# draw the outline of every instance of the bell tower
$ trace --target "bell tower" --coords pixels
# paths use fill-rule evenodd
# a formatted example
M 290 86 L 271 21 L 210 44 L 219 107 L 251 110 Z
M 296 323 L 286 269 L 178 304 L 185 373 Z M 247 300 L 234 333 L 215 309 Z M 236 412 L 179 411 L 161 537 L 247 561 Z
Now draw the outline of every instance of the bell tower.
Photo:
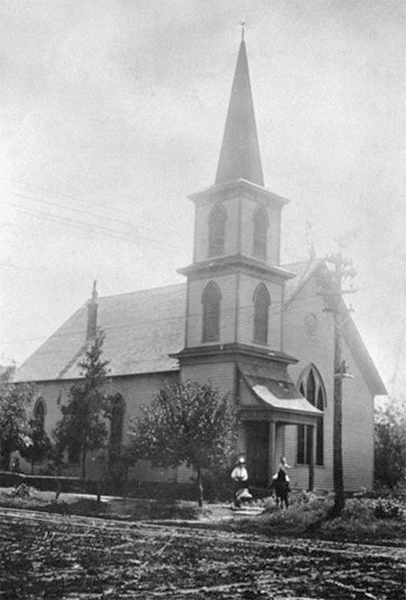
M 280 267 L 281 209 L 288 201 L 265 189 L 264 183 L 245 43 L 243 38 L 239 50 L 214 186 L 190 196 L 195 205 L 195 227 L 193 263 L 179 271 L 187 277 L 187 296 L 185 348 L 178 356 L 183 377 L 196 379 L 191 365 L 204 362 L 211 363 L 210 373 L 214 374 L 212 360 L 223 362 L 229 356 L 246 352 L 263 355 L 283 355 L 281 344 L 281 313 L 284 281 L 294 275 Z

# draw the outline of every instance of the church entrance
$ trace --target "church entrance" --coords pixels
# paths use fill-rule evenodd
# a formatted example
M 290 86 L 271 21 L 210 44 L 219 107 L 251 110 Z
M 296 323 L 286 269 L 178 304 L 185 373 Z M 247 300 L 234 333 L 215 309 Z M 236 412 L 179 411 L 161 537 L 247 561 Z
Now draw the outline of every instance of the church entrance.
M 249 476 L 249 480 L 252 485 L 263 488 L 267 487 L 268 483 L 268 463 L 269 441 L 269 423 L 265 421 L 247 421 L 245 424 L 246 433 L 247 465 Z

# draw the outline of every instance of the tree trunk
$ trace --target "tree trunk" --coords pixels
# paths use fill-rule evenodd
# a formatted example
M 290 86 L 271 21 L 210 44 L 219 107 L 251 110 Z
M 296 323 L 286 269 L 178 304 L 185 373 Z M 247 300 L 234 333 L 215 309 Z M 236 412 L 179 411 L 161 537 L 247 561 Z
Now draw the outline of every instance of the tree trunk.
M 203 507 L 203 484 L 200 466 L 197 466 L 197 483 L 198 503 L 199 507 Z
M 7 448 L 7 444 L 4 444 L 2 449 L 1 460 L 2 470 L 5 471 L 10 471 L 11 453 L 11 449 Z
M 82 453 L 82 479 L 85 480 L 86 476 L 86 453 L 87 455 L 86 447 L 84 447 Z

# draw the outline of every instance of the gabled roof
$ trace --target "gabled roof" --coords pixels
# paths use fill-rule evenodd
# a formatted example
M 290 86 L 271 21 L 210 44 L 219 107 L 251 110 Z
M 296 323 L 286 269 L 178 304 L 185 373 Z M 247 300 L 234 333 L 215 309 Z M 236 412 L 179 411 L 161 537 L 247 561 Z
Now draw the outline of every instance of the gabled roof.
M 340 299 L 340 306 L 342 313 L 347 315 L 342 326 L 343 339 L 350 350 L 355 361 L 364 379 L 373 395 L 387 395 L 387 390 L 367 349 L 344 301 Z M 285 285 L 285 309 L 290 305 L 312 277 L 317 277 L 322 278 L 325 282 L 329 277 L 329 273 L 325 261 L 317 259 L 286 265 L 283 267 L 297 274 L 295 280 L 288 280 Z M 330 305 L 333 301 L 333 296 L 327 294 L 326 299 Z
M 295 274 L 296 277 L 286 282 L 285 287 L 285 308 L 287 308 L 296 297 L 311 278 L 324 267 L 325 269 L 325 264 L 323 260 L 319 259 L 313 259 L 311 260 L 298 262 L 287 265 L 284 265 L 284 268 Z
M 176 359 L 171 358 L 169 354 L 179 352 L 184 346 L 186 299 L 186 286 L 182 284 L 131 293 L 98 298 L 97 325 L 102 328 L 106 334 L 103 351 L 103 358 L 110 361 L 109 366 L 110 375 L 115 376 L 177 370 L 178 366 Z M 20 381 L 34 381 L 65 380 L 80 377 L 81 371 L 77 364 L 80 360 L 86 347 L 87 311 L 86 303 L 59 329 L 18 369 L 15 380 Z
M 351 353 L 371 392 L 374 396 L 387 395 L 388 392 L 370 355 L 352 318 L 346 306 L 347 317 L 342 325 L 343 335 L 345 341 Z M 345 306 L 342 300 L 343 307 Z
M 111 376 L 121 376 L 178 370 L 178 360 L 170 356 L 179 353 L 184 347 L 186 303 L 186 283 L 107 297 L 97 299 L 98 306 L 97 323 L 106 333 L 103 357 L 110 361 L 109 367 Z M 36 351 L 22 365 L 16 372 L 14 381 L 37 381 L 66 380 L 80 377 L 81 373 L 78 366 L 86 346 L 88 303 L 86 303 Z M 348 318 L 343 329 L 344 339 L 373 395 L 385 395 L 387 391 L 354 323 L 348 311 Z M 289 305 L 312 277 L 325 273 L 325 263 L 319 260 L 283 265 L 289 271 L 296 273 L 296 278 L 286 282 L 285 306 Z

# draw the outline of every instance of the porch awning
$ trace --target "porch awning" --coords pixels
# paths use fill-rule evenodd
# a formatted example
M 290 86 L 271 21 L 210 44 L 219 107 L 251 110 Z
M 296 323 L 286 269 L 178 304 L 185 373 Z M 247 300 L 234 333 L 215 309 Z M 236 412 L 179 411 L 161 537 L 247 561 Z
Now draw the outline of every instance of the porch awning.
M 241 405 L 241 416 L 242 420 L 262 419 L 270 421 L 290 423 L 291 424 L 306 424 L 315 425 L 317 418 L 323 414 L 320 410 L 313 406 L 301 393 L 292 381 L 287 377 L 282 378 L 264 377 L 265 373 L 261 373 L 260 377 L 251 373 L 247 369 L 239 367 L 240 373 L 255 400 L 255 403 Z
M 307 399 L 303 397 L 293 384 L 288 390 L 281 388 L 280 382 L 269 380 L 266 385 L 260 384 L 253 385 L 252 389 L 256 395 L 268 405 L 273 408 L 307 413 L 312 414 L 317 416 L 323 414 L 320 410 L 314 407 Z

